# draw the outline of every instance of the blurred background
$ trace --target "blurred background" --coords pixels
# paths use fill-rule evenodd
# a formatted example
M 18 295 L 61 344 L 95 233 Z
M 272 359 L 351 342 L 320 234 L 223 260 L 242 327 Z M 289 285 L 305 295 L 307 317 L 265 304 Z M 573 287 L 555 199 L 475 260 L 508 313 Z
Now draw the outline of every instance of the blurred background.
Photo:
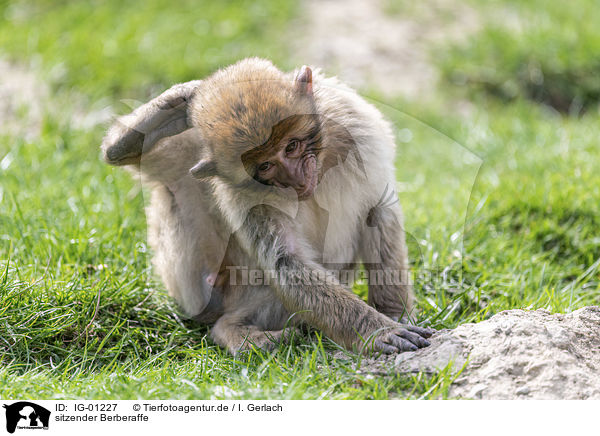
M 385 113 L 398 135 L 398 189 L 404 211 L 422 318 L 435 327 L 452 327 L 462 322 L 482 320 L 504 309 L 524 307 L 563 312 L 600 302 L 600 184 L 598 134 L 600 87 L 600 9 L 596 0 L 489 0 L 434 0 L 427 2 L 383 0 L 140 1 L 0 1 L 0 363 L 0 377 L 11 378 L 14 398 L 26 391 L 27 381 L 14 378 L 37 368 L 94 369 L 107 374 L 138 372 L 162 350 L 169 359 L 185 358 L 201 349 L 217 360 L 219 353 L 197 328 L 179 319 L 161 284 L 149 274 L 142 187 L 125 172 L 102 163 L 98 147 L 110 120 L 176 83 L 201 78 L 246 56 L 264 56 L 286 71 L 307 63 L 346 81 Z M 91 384 L 75 387 L 47 372 L 40 375 L 54 390 L 88 395 L 131 393 L 128 380 L 113 388 Z M 236 377 L 224 371 L 215 378 L 224 384 Z M 332 381 L 310 381 L 317 391 Z M 444 283 L 433 283 L 427 276 L 432 270 Z M 157 390 L 149 396 L 171 391 L 168 384 Z M 357 284 L 356 291 L 364 296 L 365 288 Z M 238 380 L 241 393 L 249 387 Z

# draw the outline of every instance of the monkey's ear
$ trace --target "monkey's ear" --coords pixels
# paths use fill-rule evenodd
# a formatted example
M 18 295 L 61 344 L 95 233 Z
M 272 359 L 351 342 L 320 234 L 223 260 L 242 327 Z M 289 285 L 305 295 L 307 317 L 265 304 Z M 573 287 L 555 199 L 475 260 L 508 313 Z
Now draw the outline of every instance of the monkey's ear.
M 312 95 L 312 71 L 309 66 L 304 65 L 300 70 L 295 79 L 295 85 L 298 90 L 304 94 L 308 95 Z
M 200 85 L 201 81 L 192 81 L 186 83 L 175 85 L 154 99 L 139 107 L 131 113 L 120 118 L 111 126 L 104 139 L 101 147 L 106 161 L 114 165 L 123 165 L 139 163 L 142 154 L 149 151 L 160 139 L 178 134 L 190 128 L 187 115 L 188 105 L 193 93 Z
M 189 172 L 194 178 L 199 179 L 203 179 L 211 177 L 217 175 L 217 168 L 215 162 L 208 159 L 204 159 L 199 161 L 196 165 L 189 170 Z

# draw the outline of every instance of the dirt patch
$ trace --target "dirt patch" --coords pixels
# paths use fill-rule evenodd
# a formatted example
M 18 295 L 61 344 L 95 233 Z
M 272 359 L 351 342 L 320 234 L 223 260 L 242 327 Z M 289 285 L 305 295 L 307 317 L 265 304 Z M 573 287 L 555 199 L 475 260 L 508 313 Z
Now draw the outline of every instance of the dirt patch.
M 39 135 L 45 114 L 60 115 L 61 119 L 75 129 L 88 130 L 99 124 L 104 124 L 114 118 L 114 111 L 108 100 L 102 100 L 91 104 L 85 96 L 73 90 L 61 95 L 52 94 L 48 84 L 37 71 L 22 64 L 9 62 L 0 58 L 0 124 L 2 128 L 1 134 L 16 135 L 23 135 L 29 141 Z
M 600 399 L 600 307 L 593 306 L 580 309 L 570 314 L 552 314 L 544 310 L 531 311 L 515 310 L 504 311 L 481 323 L 462 325 L 453 330 L 443 330 L 434 335 L 428 348 L 398 355 L 395 362 L 397 371 L 410 373 L 422 371 L 432 373 L 451 364 L 456 372 L 465 365 L 464 369 L 452 385 L 450 391 L 450 397 L 485 399 Z
M 45 105 L 48 100 L 49 90 L 46 84 L 39 79 L 37 75 L 25 67 L 0 59 L 0 124 L 2 128 L 2 134 L 21 134 L 30 137 L 39 134 L 42 123 Z
M 400 5 L 393 12 L 388 10 L 389 0 L 349 0 L 345 1 L 329 0 L 308 0 L 304 3 L 305 17 L 304 30 L 299 33 L 294 25 L 294 33 L 291 37 L 298 62 L 322 67 L 329 73 L 338 73 L 341 79 L 352 86 L 364 89 L 373 86 L 386 95 L 402 95 L 408 98 L 421 98 L 429 95 L 434 89 L 438 79 L 438 73 L 431 61 L 430 52 L 432 45 L 442 41 L 458 40 L 473 33 L 479 26 L 479 20 L 473 10 L 455 0 L 436 0 L 422 4 L 395 1 Z

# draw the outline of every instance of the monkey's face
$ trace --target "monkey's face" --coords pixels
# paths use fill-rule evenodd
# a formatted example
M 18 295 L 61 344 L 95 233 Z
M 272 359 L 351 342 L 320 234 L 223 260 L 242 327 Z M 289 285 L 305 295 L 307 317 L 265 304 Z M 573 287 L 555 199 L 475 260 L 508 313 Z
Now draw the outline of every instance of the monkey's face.
M 295 193 L 299 199 L 306 199 L 313 195 L 319 179 L 321 140 L 321 127 L 312 90 L 312 73 L 309 67 L 303 67 L 293 81 L 269 63 L 258 60 L 249 60 L 225 70 L 204 81 L 195 94 L 190 114 L 193 125 L 197 128 L 210 156 L 197 164 L 189 171 L 197 178 L 215 176 L 244 192 L 261 195 L 267 192 L 281 195 L 287 198 Z M 263 186 L 257 185 L 255 181 L 260 182 Z
M 276 124 L 272 129 L 271 135 L 265 143 L 242 154 L 242 162 L 248 174 L 261 183 L 282 188 L 291 188 L 295 190 L 299 200 L 304 200 L 312 196 L 318 183 L 320 166 L 318 155 L 321 149 L 321 131 L 318 116 L 314 115 L 293 115 Z

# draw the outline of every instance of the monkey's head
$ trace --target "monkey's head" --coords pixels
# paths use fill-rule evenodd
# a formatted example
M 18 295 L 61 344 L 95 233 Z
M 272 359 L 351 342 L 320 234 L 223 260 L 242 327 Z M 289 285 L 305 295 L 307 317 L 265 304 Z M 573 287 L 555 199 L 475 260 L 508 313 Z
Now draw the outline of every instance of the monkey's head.
M 194 127 L 198 132 L 207 151 L 207 157 L 191 169 L 191 173 L 195 178 L 219 177 L 236 186 L 242 186 L 257 181 L 267 186 L 294 190 L 300 200 L 306 199 L 313 195 L 318 182 L 321 168 L 321 123 L 314 104 L 311 68 L 304 67 L 293 77 L 284 74 L 267 61 L 258 59 L 247 59 L 218 72 L 203 82 L 194 95 L 191 104 L 190 118 Z

